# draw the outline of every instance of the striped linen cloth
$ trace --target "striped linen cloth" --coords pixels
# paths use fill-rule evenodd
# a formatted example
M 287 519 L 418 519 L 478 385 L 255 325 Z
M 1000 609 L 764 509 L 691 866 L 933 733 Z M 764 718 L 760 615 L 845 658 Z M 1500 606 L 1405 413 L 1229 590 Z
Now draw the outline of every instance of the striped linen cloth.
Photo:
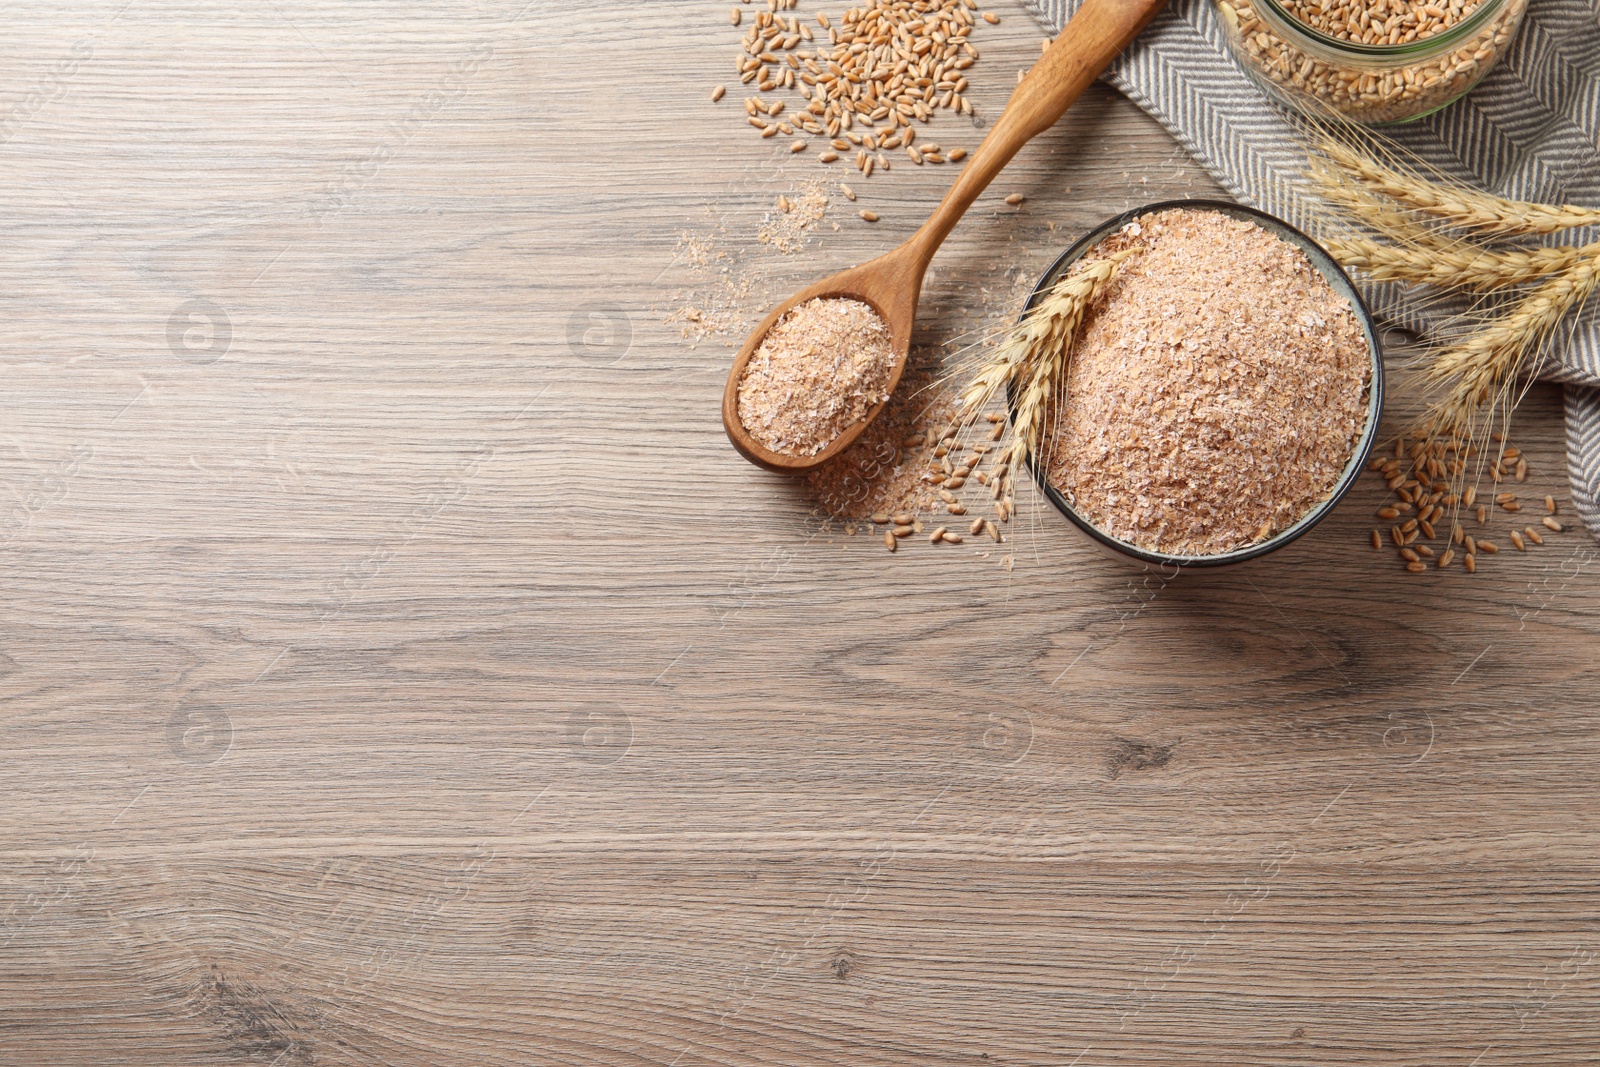
M 1531 0 L 1521 28 L 1500 62 L 1470 95 L 1432 116 L 1384 131 L 1384 136 L 1447 172 L 1504 196 L 1544 202 L 1600 205 L 1600 0 Z M 1212 0 L 1173 0 L 1104 77 L 1164 125 L 1231 195 L 1313 232 L 1314 203 L 1300 171 L 1304 159 L 1295 130 L 1283 112 L 1269 103 L 1231 58 Z M 1600 537 L 1600 316 L 1593 300 L 1573 324 L 1568 322 L 1540 377 L 1563 384 L 1571 490 L 1574 506 L 1594 536 Z M 1415 307 L 1397 285 L 1366 285 L 1362 289 L 1373 309 L 1388 322 L 1425 332 L 1443 310 Z M 1080 0 L 1025 0 L 1035 16 L 1054 35 Z M 1600 241 L 1600 234 L 1577 231 L 1552 236 L 1551 243 Z

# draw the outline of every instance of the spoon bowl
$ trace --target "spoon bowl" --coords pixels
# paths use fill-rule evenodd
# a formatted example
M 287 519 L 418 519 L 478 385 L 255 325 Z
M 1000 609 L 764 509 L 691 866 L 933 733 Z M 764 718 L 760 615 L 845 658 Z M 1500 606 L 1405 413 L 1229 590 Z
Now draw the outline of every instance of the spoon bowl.
M 1085 0 L 1063 30 L 1014 91 L 1007 106 L 928 220 L 902 245 L 874 259 L 820 280 L 779 304 L 757 325 L 736 356 L 724 391 L 722 409 L 724 428 L 735 449 L 749 461 L 773 471 L 801 474 L 821 466 L 847 449 L 883 410 L 887 400 L 876 405 L 815 455 L 794 455 L 769 449 L 750 434 L 738 412 L 738 388 L 746 367 L 770 329 L 792 309 L 814 298 L 837 297 L 859 300 L 871 306 L 889 329 L 895 362 L 889 380 L 889 393 L 897 387 L 909 352 L 920 288 L 929 262 L 955 224 L 1023 144 L 1050 127 L 1165 4 L 1166 0 Z
M 881 401 L 819 452 L 802 456 L 773 451 L 749 434 L 738 414 L 738 387 L 749 362 L 772 327 L 793 309 L 815 299 L 840 298 L 858 300 L 870 306 L 888 328 L 895 362 L 887 383 L 887 393 L 892 395 L 902 375 L 910 347 L 921 284 L 927 261 L 916 256 L 909 242 L 877 258 L 829 276 L 796 293 L 772 310 L 754 329 L 737 354 L 725 388 L 722 407 L 724 425 L 732 444 L 745 458 L 762 467 L 782 473 L 802 473 L 822 465 L 848 448 L 882 411 L 889 401 Z

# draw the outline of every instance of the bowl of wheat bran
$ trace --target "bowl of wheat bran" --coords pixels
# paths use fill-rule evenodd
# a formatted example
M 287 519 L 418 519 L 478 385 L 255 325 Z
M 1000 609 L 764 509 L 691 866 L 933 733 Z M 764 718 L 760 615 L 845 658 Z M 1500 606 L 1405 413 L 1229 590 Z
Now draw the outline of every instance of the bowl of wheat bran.
M 1065 371 L 1031 471 L 1038 488 L 1066 518 L 1097 544 L 1126 560 L 1167 568 L 1216 567 L 1258 558 L 1299 538 L 1330 513 L 1358 477 L 1377 437 L 1384 384 L 1379 334 L 1357 290 L 1330 255 L 1295 227 L 1255 209 L 1217 201 L 1181 200 L 1146 205 L 1109 219 L 1072 245 L 1042 276 L 1022 312 L 1026 314 L 1074 267 L 1132 248 L 1110 282 L 1096 293 L 1070 346 Z M 1007 396 L 1013 421 L 1017 397 Z

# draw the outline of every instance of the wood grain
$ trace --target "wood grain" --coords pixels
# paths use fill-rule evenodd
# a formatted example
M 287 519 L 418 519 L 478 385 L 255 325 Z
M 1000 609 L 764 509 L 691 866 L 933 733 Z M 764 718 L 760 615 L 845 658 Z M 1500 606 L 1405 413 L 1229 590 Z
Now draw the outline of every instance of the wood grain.
M 808 280 L 867 258 L 909 235 L 950 180 L 950 168 L 908 166 L 861 181 L 793 256 L 756 240 L 773 200 L 822 168 L 755 136 L 731 95 L 712 106 L 736 45 L 723 4 L 417 3 L 9 3 L 0 18 L 11 61 L 0 75 L 0 222 L 6 417 L 0 436 L 0 796 L 0 1064 L 429 1064 L 1547 1064 L 1600 1056 L 1596 545 L 1575 531 L 1481 569 L 1410 579 L 1365 542 L 1383 486 L 1367 481 L 1317 532 L 1249 568 L 1162 584 L 1108 562 L 1037 507 L 1013 524 L 1014 572 L 971 545 L 900 552 L 820 522 L 803 491 L 732 453 L 716 410 L 734 336 L 687 341 L 673 311 L 713 303 L 747 322 Z M 937 256 L 924 291 L 918 343 L 952 348 L 1094 222 L 1140 202 L 1218 191 L 1159 127 L 1099 85 L 1007 169 Z M 1005 2 L 971 77 L 978 114 L 993 118 L 1041 36 L 1018 5 Z M 1536 388 L 1516 422 L 1538 492 L 1563 490 L 1559 397 Z M 940 119 L 929 135 L 971 149 L 982 131 Z M 726 256 L 702 272 L 685 256 L 685 232 Z M 1398 367 L 1394 425 L 1416 409 Z

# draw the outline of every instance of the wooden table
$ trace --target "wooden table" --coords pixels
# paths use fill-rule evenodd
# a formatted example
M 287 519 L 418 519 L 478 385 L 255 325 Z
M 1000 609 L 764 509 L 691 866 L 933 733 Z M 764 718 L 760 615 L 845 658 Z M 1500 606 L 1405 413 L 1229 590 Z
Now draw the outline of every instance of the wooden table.
M 906 163 L 855 184 L 793 255 L 756 240 L 778 197 L 828 169 L 747 126 L 737 85 L 713 106 L 737 45 L 722 5 L 508 0 L 469 4 L 36 0 L 5 5 L 0 202 L 6 413 L 0 448 L 4 818 L 0 834 L 0 1062 L 8 1065 L 971 1064 L 1571 1064 L 1600 1057 L 1598 547 L 1579 530 L 1467 574 L 1406 575 L 1365 543 L 1383 485 L 1367 480 L 1330 521 L 1289 549 L 1245 569 L 1160 582 L 1106 561 L 1034 502 L 1010 529 L 1013 572 L 978 546 L 882 545 L 820 522 L 804 492 L 739 460 L 724 440 L 716 408 L 735 329 L 802 281 L 870 255 L 910 232 L 954 170 Z M 922 341 L 949 350 L 1093 221 L 1143 201 L 1217 191 L 1162 130 L 1111 91 L 1097 88 L 979 204 L 934 265 Z M 992 119 L 1041 36 L 1016 2 L 997 0 L 971 84 L 980 119 Z M 1558 396 L 1536 388 L 1516 421 L 1539 491 L 1564 493 Z M 981 132 L 942 115 L 924 136 L 971 149 Z M 1402 380 L 1394 427 L 1418 409 Z

